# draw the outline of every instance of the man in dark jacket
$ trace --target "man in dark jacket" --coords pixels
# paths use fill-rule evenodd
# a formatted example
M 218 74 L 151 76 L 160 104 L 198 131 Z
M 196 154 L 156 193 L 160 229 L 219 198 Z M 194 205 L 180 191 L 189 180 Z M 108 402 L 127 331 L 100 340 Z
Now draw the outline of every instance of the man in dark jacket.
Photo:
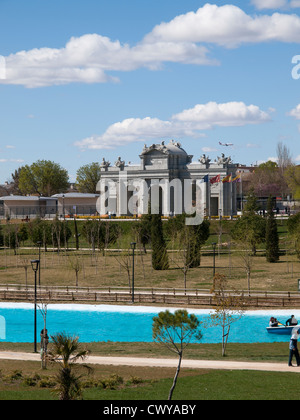
M 289 319 L 286 322 L 286 326 L 294 326 L 298 324 L 298 322 L 294 316 L 293 314 L 290 319 L 289 317 Z
M 288 364 L 289 366 L 293 366 L 292 363 L 293 356 L 295 355 L 297 364 L 297 366 L 300 366 L 300 358 L 297 345 L 298 341 L 297 341 L 300 335 L 300 328 L 294 328 L 292 332 L 292 333 L 289 345 L 289 351 L 290 349 L 289 356 L 289 360 Z

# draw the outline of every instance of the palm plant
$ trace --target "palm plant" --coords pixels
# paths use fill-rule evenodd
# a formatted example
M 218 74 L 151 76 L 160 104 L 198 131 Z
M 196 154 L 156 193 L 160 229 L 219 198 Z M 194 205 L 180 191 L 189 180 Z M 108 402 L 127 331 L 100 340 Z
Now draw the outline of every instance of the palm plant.
M 65 332 L 51 336 L 51 348 L 48 354 L 48 361 L 59 364 L 59 370 L 56 377 L 57 383 L 56 392 L 58 392 L 60 400 L 73 400 L 80 399 L 82 395 L 81 376 L 77 374 L 73 371 L 79 366 L 79 362 L 85 360 L 89 354 L 89 350 L 80 349 L 79 338 L 76 336 L 67 335 Z M 92 368 L 84 364 L 80 364 L 80 365 L 89 370 Z

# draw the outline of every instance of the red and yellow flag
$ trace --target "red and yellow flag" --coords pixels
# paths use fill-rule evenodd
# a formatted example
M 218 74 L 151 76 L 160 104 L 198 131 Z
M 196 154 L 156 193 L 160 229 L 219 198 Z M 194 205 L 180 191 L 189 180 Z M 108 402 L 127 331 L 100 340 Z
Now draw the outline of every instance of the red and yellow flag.
M 225 183 L 230 183 L 232 180 L 231 174 L 229 174 L 229 175 L 224 178 L 223 178 L 222 182 Z

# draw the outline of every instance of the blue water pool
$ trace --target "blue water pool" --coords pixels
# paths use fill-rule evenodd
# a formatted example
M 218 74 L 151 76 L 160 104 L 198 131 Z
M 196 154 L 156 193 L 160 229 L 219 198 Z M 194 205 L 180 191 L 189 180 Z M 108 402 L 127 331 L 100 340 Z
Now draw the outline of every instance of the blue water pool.
M 48 305 L 47 326 L 49 335 L 61 332 L 78 335 L 81 342 L 107 341 L 118 342 L 152 342 L 152 318 L 166 308 L 128 307 L 99 305 L 95 306 L 89 305 Z M 244 343 L 273 342 L 289 342 L 289 336 L 272 335 L 267 333 L 266 328 L 271 316 L 275 316 L 278 320 L 285 322 L 293 313 L 300 322 L 300 311 L 249 311 L 239 320 L 232 325 L 228 342 Z M 34 316 L 33 305 L 27 304 L 12 304 L 0 303 L 0 341 L 13 342 L 33 342 L 34 326 Z M 220 343 L 222 339 L 221 327 L 201 328 L 203 336 L 202 343 Z M 193 313 L 204 323 L 212 311 L 206 310 L 197 310 L 190 308 L 188 313 Z M 37 313 L 38 329 L 38 336 L 43 327 L 43 318 L 38 309 Z M 171 312 L 175 308 L 168 308 Z

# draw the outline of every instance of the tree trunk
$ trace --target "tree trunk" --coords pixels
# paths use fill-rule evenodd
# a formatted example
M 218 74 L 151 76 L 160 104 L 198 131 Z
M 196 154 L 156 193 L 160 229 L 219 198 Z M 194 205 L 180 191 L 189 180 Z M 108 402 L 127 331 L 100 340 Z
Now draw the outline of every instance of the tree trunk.
M 230 329 L 230 324 L 227 329 L 227 331 L 225 335 L 225 330 L 223 327 L 223 341 L 222 352 L 222 356 L 225 357 L 226 355 L 226 349 L 229 335 Z
M 247 269 L 247 276 L 248 290 L 248 294 L 250 297 L 250 271 L 251 270 Z
M 172 398 L 173 392 L 176 386 L 177 380 L 180 370 L 182 358 L 182 352 L 180 352 L 179 355 L 179 361 L 176 372 L 173 382 L 172 386 L 169 393 L 168 400 L 169 402 Z

